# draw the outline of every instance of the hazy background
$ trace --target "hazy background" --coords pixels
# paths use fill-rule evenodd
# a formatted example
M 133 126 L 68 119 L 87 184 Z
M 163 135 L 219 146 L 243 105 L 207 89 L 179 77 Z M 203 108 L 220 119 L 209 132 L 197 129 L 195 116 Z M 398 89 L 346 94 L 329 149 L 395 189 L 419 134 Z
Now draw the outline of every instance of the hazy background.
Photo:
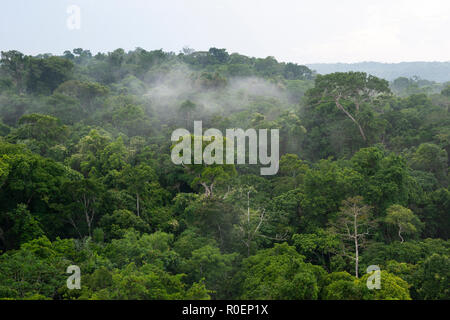
M 198 50 L 206 50 L 213 46 L 256 57 L 273 56 L 280 61 L 290 61 L 305 64 L 309 63 L 374 61 L 385 62 L 416 61 L 450 61 L 450 0 L 339 0 L 290 1 L 242 0 L 216 1 L 206 0 L 183 1 L 179 0 L 152 1 L 136 0 L 43 0 L 37 1 L 16 0 L 3 2 L 0 14 L 0 50 L 15 49 L 29 54 L 48 53 L 60 54 L 65 50 L 80 47 L 88 49 L 93 53 L 111 51 L 119 47 L 129 50 L 140 46 L 148 50 L 159 49 L 177 52 L 185 45 Z M 66 25 L 69 15 L 66 11 L 69 5 L 78 5 L 81 10 L 81 29 L 69 30 Z

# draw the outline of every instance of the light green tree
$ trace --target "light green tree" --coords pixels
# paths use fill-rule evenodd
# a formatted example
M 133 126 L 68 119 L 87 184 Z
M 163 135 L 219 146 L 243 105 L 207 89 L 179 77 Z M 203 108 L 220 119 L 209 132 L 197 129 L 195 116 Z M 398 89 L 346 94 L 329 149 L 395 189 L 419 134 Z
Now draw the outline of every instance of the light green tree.
M 391 205 L 387 210 L 387 214 L 384 220 L 385 222 L 398 228 L 398 236 L 400 237 L 402 244 L 404 241 L 404 237 L 403 239 L 402 233 L 407 234 L 413 234 L 418 232 L 420 228 L 421 223 L 418 217 L 414 215 L 414 214 L 411 210 L 400 205 Z

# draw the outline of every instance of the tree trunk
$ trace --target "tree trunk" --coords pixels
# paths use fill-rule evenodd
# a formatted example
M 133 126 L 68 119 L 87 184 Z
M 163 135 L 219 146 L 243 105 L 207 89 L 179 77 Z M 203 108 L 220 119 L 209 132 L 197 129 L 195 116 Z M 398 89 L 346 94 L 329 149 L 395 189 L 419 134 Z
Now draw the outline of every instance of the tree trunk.
M 404 239 L 401 234 L 402 230 L 401 231 L 401 226 L 399 226 L 399 229 L 398 234 L 401 239 L 401 243 L 405 242 L 404 241 Z
M 337 99 L 335 99 L 336 106 L 348 116 L 358 127 L 361 135 L 364 141 L 366 141 L 366 137 L 362 128 L 356 119 L 340 104 L 339 99 L 338 97 Z
M 89 218 L 87 212 L 86 214 L 86 218 L 88 229 L 88 233 L 89 237 L 92 237 L 91 226 L 91 222 Z
M 212 196 L 213 194 L 214 183 L 213 183 L 209 186 L 204 182 L 201 183 L 201 184 L 205 189 L 205 195 L 208 197 Z
M 84 206 L 84 210 L 86 221 L 88 228 L 89 237 L 92 237 L 92 224 L 95 214 L 94 208 L 91 208 L 91 201 L 94 202 L 85 195 L 84 193 L 82 202 Z
M 250 191 L 248 191 L 247 194 L 247 215 L 248 231 L 247 250 L 247 256 L 250 257 L 250 248 L 251 242 L 250 225 L 250 212 L 249 199 Z
M 358 277 L 359 259 L 359 250 L 358 245 L 359 247 L 358 240 L 357 221 L 357 214 L 355 209 L 354 216 L 354 233 L 355 251 L 355 274 L 357 279 Z
M 249 199 L 250 191 L 248 191 L 247 196 L 247 220 L 249 226 L 250 224 L 250 212 Z
M 205 194 L 208 198 L 210 196 L 211 192 L 210 193 L 210 189 L 209 187 L 206 183 L 202 182 L 201 184 L 204 188 L 205 190 Z

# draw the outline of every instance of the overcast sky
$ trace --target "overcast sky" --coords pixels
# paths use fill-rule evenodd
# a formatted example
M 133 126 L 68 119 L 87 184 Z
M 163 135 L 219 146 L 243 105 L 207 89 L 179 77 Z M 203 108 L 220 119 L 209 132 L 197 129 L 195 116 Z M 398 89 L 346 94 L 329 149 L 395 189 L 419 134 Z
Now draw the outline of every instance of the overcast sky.
M 111 51 L 120 47 L 130 51 L 138 46 L 148 50 L 159 49 L 177 52 L 185 45 L 198 50 L 206 50 L 213 46 L 255 57 L 273 56 L 280 61 L 290 61 L 299 63 L 376 61 L 383 62 L 418 61 L 450 61 L 450 0 L 270 0 L 146 0 L 21 0 L 7 1 L 3 0 L 0 11 L 0 50 L 18 50 L 28 54 L 47 53 L 61 54 L 65 50 L 81 47 L 94 53 Z M 71 4 L 80 7 L 80 29 L 70 30 L 67 25 L 68 16 L 67 9 Z

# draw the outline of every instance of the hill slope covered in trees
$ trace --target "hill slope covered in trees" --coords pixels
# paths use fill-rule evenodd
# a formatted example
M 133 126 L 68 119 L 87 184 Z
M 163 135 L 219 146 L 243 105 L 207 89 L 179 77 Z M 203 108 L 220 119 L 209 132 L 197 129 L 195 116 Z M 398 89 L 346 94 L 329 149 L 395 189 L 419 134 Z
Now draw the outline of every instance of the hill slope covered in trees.
M 308 67 L 316 71 L 321 74 L 327 74 L 335 72 L 344 72 L 355 71 L 364 72 L 392 81 L 400 77 L 412 78 L 417 77 L 431 81 L 441 82 L 441 83 L 450 81 L 450 61 L 448 62 L 412 62 L 390 63 L 371 62 L 351 63 L 328 63 L 308 64 Z

